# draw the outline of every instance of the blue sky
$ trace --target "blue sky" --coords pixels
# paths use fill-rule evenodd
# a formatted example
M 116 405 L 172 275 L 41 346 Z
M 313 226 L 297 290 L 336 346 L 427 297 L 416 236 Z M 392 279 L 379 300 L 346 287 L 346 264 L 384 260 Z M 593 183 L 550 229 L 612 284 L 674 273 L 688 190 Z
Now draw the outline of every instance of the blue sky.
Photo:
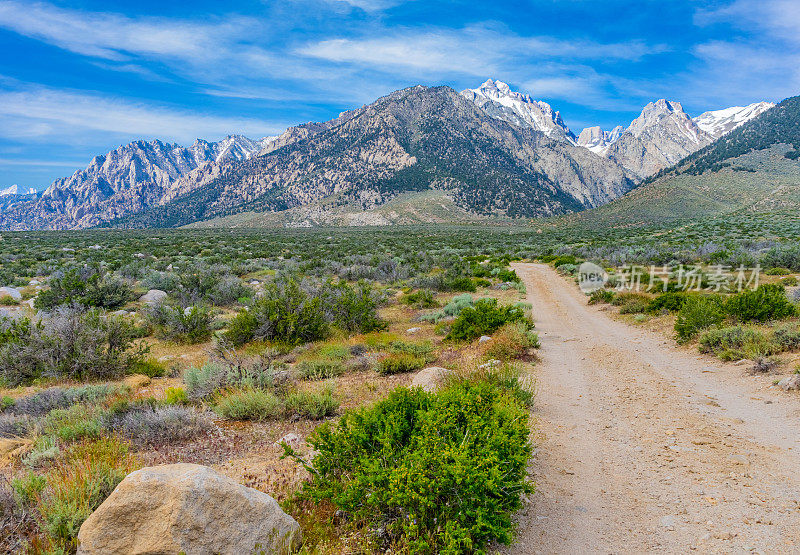
M 796 0 L 653 1 L 647 0 L 558 0 L 504 1 L 358 0 L 208 1 L 187 2 L 95 0 L 43 2 L 0 0 L 0 187 L 16 184 L 43 189 L 54 179 L 86 166 L 91 158 L 137 138 L 159 138 L 188 145 L 197 137 L 215 140 L 233 132 L 255 137 L 278 133 L 291 124 L 327 119 L 397 89 L 415 84 L 475 87 L 491 76 L 554 106 L 575 132 L 588 125 L 627 125 L 647 102 L 663 97 L 679 101 L 692 116 L 707 110 L 765 100 L 775 101 L 800 93 L 800 3 Z

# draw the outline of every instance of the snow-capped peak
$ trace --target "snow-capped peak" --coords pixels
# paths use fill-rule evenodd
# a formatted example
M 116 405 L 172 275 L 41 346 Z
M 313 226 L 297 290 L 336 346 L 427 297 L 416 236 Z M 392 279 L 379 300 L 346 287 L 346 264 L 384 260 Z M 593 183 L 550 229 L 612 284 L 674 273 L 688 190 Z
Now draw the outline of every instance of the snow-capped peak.
M 489 79 L 476 89 L 465 89 L 461 94 L 485 110 L 492 116 L 519 126 L 528 127 L 544 133 L 552 138 L 576 144 L 576 137 L 564 122 L 559 112 L 553 110 L 548 103 L 532 99 L 529 95 L 513 91 L 507 83 L 497 80 Z
M 695 123 L 704 131 L 710 134 L 716 139 L 748 121 L 763 113 L 775 105 L 769 102 L 757 102 L 743 107 L 737 106 L 719 110 L 712 111 L 708 111 L 693 119 Z
M 36 189 L 32 188 L 28 188 L 28 190 L 21 189 L 19 185 L 14 184 L 4 189 L 0 190 L 0 196 L 22 195 L 31 194 L 36 194 Z

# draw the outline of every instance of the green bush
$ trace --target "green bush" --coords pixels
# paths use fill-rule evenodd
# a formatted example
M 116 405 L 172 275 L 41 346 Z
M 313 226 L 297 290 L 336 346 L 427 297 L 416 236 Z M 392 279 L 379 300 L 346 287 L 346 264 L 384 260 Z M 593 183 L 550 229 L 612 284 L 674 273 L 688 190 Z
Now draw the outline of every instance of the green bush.
M 766 270 L 765 273 L 766 275 L 775 276 L 784 276 L 789 275 L 793 272 L 786 268 L 777 267 L 773 267 Z
M 355 288 L 342 281 L 335 284 L 331 282 L 326 283 L 321 292 L 322 306 L 328 322 L 340 329 L 349 332 L 368 333 L 385 329 L 389 325 L 378 316 L 378 300 L 371 290 L 368 284 L 361 282 Z
M 510 544 L 513 529 L 512 514 L 521 507 L 520 495 L 533 491 L 526 479 L 526 468 L 531 449 L 528 439 L 528 411 L 518 400 L 495 383 L 481 381 L 457 383 L 437 394 L 399 388 L 373 406 L 346 413 L 336 424 L 322 424 L 308 439 L 318 453 L 310 470 L 313 479 L 304 486 L 302 495 L 314 501 L 327 500 L 348 513 L 357 521 L 384 527 L 391 540 L 415 553 L 448 553 L 481 552 L 492 539 Z
M 148 320 L 156 329 L 156 335 L 164 339 L 179 343 L 194 344 L 203 342 L 209 339 L 211 335 L 211 326 L 214 316 L 210 308 L 203 306 L 195 306 L 183 308 L 179 305 L 165 304 L 152 305 L 145 313 Z
M 326 379 L 342 375 L 346 370 L 344 365 L 341 360 L 329 358 L 317 358 L 299 363 L 296 368 L 298 375 L 301 379 L 314 380 Z
M 785 277 L 780 280 L 780 284 L 786 287 L 793 287 L 798 285 L 798 278 L 794 276 L 788 276 L 790 277 Z
M 43 310 L 49 310 L 61 305 L 81 305 L 85 307 L 98 307 L 110 309 L 118 308 L 133 299 L 131 288 L 126 283 L 103 272 L 99 269 L 85 267 L 81 269 L 71 269 L 59 275 L 55 275 L 48 281 L 49 289 L 41 291 L 34 302 L 35 308 Z
M 794 351 L 800 349 L 800 328 L 795 324 L 788 324 L 774 330 L 773 335 L 773 341 L 780 347 L 782 351 Z
M 295 416 L 308 419 L 317 420 L 336 414 L 339 407 L 339 402 L 334 398 L 332 388 L 326 387 L 322 392 L 309 392 L 299 391 L 288 394 L 285 399 L 285 415 L 291 417 Z
M 675 329 L 679 342 L 685 342 L 693 338 L 701 331 L 713 326 L 717 326 L 723 322 L 725 318 L 723 307 L 723 301 L 719 295 L 694 295 L 687 298 L 679 312 L 675 325 Z
M 419 308 L 421 309 L 436 308 L 440 306 L 434 297 L 433 293 L 431 291 L 423 290 L 419 290 L 414 292 L 403 295 L 400 299 L 401 303 Z
M 426 363 L 425 358 L 410 353 L 402 352 L 390 353 L 384 356 L 378 361 L 377 370 L 381 375 L 391 375 L 416 371 L 422 368 Z
M 647 312 L 650 305 L 650 301 L 646 299 L 638 299 L 636 300 L 632 300 L 626 303 L 620 307 L 620 314 L 638 314 L 642 313 Z
M 527 354 L 528 350 L 532 348 L 539 348 L 540 344 L 537 334 L 527 322 L 515 322 L 503 326 L 493 335 L 492 339 L 487 345 L 484 350 L 484 355 L 491 359 L 497 359 L 503 361 L 508 361 L 519 358 Z
M 290 278 L 279 282 L 269 283 L 264 289 L 262 296 L 256 299 L 250 308 L 242 311 L 230 321 L 225 337 L 234 345 L 238 346 L 253 340 L 273 341 L 291 346 L 323 339 L 328 331 L 328 323 L 325 317 L 325 309 L 321 297 L 312 297 L 302 289 L 296 280 Z
M 648 306 L 647 311 L 651 313 L 657 313 L 666 310 L 672 312 L 679 312 L 691 294 L 684 292 L 672 291 L 668 291 L 661 294 L 656 298 L 651 300 Z
M 188 396 L 186 392 L 183 388 L 167 387 L 164 393 L 164 403 L 167 405 L 180 405 L 188 403 Z
M 752 291 L 744 291 L 729 298 L 725 304 L 725 310 L 736 319 L 743 322 L 755 321 L 762 322 L 787 318 L 796 314 L 796 308 L 787 297 L 783 285 L 765 284 Z
M 284 408 L 283 402 L 278 396 L 271 392 L 259 389 L 230 390 L 219 397 L 214 406 L 214 411 L 226 418 L 234 420 L 265 420 L 278 418 L 283 414 Z
M 135 374 L 142 374 L 152 378 L 159 377 L 163 377 L 167 375 L 167 368 L 159 361 L 152 359 L 147 359 L 135 363 L 132 367 L 130 373 Z
M 474 306 L 463 309 L 452 325 L 446 339 L 458 341 L 469 341 L 492 333 L 507 323 L 527 320 L 524 309 L 518 306 L 498 306 L 496 299 L 479 299 Z

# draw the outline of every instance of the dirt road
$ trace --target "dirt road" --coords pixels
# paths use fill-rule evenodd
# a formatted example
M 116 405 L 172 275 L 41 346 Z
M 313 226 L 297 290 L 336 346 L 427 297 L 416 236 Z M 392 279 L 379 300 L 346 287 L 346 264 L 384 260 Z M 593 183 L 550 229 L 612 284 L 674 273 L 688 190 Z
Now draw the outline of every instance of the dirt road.
M 748 376 L 746 367 L 726 364 L 675 347 L 673 340 L 611 319 L 601 308 L 588 306 L 584 294 L 545 265 L 519 264 L 514 267 L 525 282 L 542 344 L 535 415 L 539 436 L 531 470 L 538 489 L 519 516 L 519 539 L 506 553 L 559 553 L 723 552 L 800 553 L 800 397 L 768 387 L 765 379 Z

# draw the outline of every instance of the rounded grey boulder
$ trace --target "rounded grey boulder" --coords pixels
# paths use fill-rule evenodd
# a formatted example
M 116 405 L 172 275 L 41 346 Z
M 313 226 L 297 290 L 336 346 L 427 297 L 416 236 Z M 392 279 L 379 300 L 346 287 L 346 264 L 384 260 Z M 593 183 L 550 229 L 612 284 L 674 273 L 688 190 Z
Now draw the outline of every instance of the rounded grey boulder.
M 81 527 L 78 536 L 78 554 L 88 555 L 185 553 L 190 554 L 241 554 L 250 553 L 287 554 L 299 548 L 302 536 L 299 524 L 282 510 L 274 499 L 265 493 L 244 486 L 202 465 L 181 463 L 140 469 L 128 475 Z

